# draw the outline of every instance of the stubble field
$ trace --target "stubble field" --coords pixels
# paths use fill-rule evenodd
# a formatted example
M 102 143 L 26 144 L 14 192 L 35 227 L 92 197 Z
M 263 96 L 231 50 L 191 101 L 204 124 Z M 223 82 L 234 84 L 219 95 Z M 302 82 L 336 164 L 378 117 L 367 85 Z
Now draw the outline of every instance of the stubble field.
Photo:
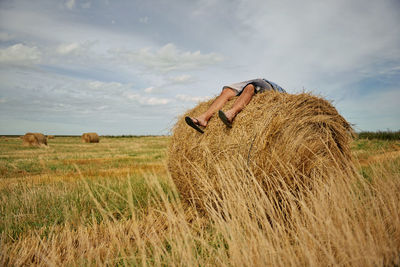
M 183 266 L 230 265 L 269 265 L 273 266 L 304 265 L 376 266 L 381 265 L 395 265 L 400 263 L 400 142 L 359 139 L 353 142 L 352 148 L 357 174 L 351 183 L 339 187 L 333 183 L 298 205 L 304 205 L 301 212 L 293 214 L 289 224 L 285 215 L 276 215 L 282 222 L 271 223 L 275 215 L 261 223 L 254 218 L 263 217 L 257 206 L 251 213 L 248 205 L 236 200 L 226 207 L 230 213 L 218 214 L 212 209 L 207 217 L 179 200 L 166 166 L 169 136 L 148 137 L 102 138 L 99 144 L 83 144 L 78 137 L 58 137 L 48 140 L 49 146 L 45 148 L 22 147 L 19 138 L 0 138 L 0 265 L 47 265 L 51 266 L 112 265 L 179 265 Z M 225 173 L 224 178 L 236 182 L 243 179 L 239 174 Z M 268 201 L 261 196 L 256 196 L 253 203 Z M 234 199 L 239 191 L 227 196 Z M 249 217 L 242 215 L 252 213 Z

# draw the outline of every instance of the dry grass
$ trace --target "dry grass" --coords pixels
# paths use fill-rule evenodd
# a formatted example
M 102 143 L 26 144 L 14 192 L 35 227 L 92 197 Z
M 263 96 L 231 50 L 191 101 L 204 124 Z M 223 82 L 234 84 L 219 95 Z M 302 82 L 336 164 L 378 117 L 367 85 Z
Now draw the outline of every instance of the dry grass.
M 99 137 L 97 133 L 93 133 L 93 132 L 91 133 L 86 133 L 82 134 L 82 142 L 87 143 L 99 143 Z
M 41 133 L 26 133 L 22 138 L 23 142 L 23 146 L 47 146 L 47 137 Z
M 0 265 L 19 265 L 63 266 L 102 265 L 241 266 L 389 266 L 400 264 L 400 158 L 396 156 L 368 165 L 371 172 L 364 176 L 361 166 L 351 173 L 337 169 L 326 172 L 316 179 L 312 187 L 294 196 L 290 190 L 282 188 L 280 193 L 287 196 L 278 200 L 275 194 L 266 194 L 245 159 L 236 158 L 228 162 L 222 158 L 215 161 L 220 191 L 208 194 L 206 204 L 208 219 L 196 212 L 195 205 L 187 207 L 177 198 L 171 178 L 167 174 L 153 175 L 151 171 L 138 176 L 119 174 L 109 180 L 104 177 L 88 179 L 83 170 L 94 161 L 81 162 L 78 168 L 82 170 L 75 182 L 51 183 L 47 181 L 41 186 L 19 184 L 21 191 L 1 191 L 0 206 L 4 215 L 4 208 L 19 196 L 20 203 L 10 215 L 19 219 L 39 213 L 40 207 L 30 205 L 40 193 L 40 189 L 50 194 L 47 214 L 70 198 L 65 198 L 55 202 L 59 195 L 67 195 L 75 189 L 79 191 L 75 199 L 61 209 L 62 214 L 70 216 L 59 223 L 51 219 L 47 227 L 28 227 L 12 238 L 3 230 L 0 243 Z M 98 158 L 99 153 L 115 157 L 156 147 L 165 151 L 167 138 L 150 146 L 150 139 L 103 140 L 100 147 L 89 146 L 84 158 Z M 137 155 L 131 162 L 163 163 L 163 159 L 154 159 L 149 152 L 144 156 Z M 205 170 L 195 168 L 203 187 L 213 191 Z M 72 140 L 59 158 L 70 160 L 79 154 L 78 150 L 72 153 Z M 138 205 L 138 186 L 147 188 L 145 200 Z M 367 146 L 360 147 L 355 143 L 354 154 L 362 155 Z M 283 206 L 290 212 L 290 216 L 282 211 Z M 107 151 L 108 146 L 121 151 Z M 37 153 L 49 153 L 49 148 L 42 152 L 36 149 Z M 138 184 L 136 179 L 142 179 L 143 184 Z M 62 147 L 62 140 L 57 139 L 58 144 Z M 268 173 L 262 179 L 269 179 Z M 106 163 L 102 161 L 96 168 Z M 9 218 L 2 216 L 0 221 Z M 12 157 L 12 151 L 7 156 Z
M 349 124 L 327 100 L 304 93 L 296 95 L 279 93 L 274 91 L 255 95 L 252 100 L 235 119 L 233 129 L 228 129 L 215 115 L 209 122 L 204 134 L 200 134 L 187 126 L 182 117 L 174 128 L 169 151 L 169 157 L 168 166 L 173 179 L 179 191 L 184 199 L 190 200 L 194 197 L 200 205 L 204 196 L 211 194 L 200 185 L 200 173 L 192 170 L 205 171 L 209 179 L 209 183 L 217 184 L 220 178 L 217 174 L 218 170 L 214 163 L 218 160 L 224 159 L 228 163 L 236 159 L 242 159 L 248 162 L 249 167 L 266 192 L 272 193 L 278 191 L 283 187 L 287 187 L 294 191 L 299 191 L 301 186 L 313 183 L 313 178 L 322 179 L 325 173 L 334 168 L 351 170 L 351 154 L 350 147 L 352 130 Z M 197 116 L 206 111 L 213 100 L 201 103 L 183 116 Z M 228 101 L 227 108 L 232 105 L 236 99 Z M 268 179 L 263 179 L 267 173 Z

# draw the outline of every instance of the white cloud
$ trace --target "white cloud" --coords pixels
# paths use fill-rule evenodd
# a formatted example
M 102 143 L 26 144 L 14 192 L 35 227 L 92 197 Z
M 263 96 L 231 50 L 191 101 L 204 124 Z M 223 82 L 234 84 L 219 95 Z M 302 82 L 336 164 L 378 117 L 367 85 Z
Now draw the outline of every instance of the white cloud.
M 400 26 L 399 5 L 396 1 L 332 0 L 321 1 L 307 0 L 300 3 L 287 0 L 276 1 L 214 0 L 178 1 L 159 2 L 157 10 L 152 3 L 144 2 L 139 9 L 136 2 L 124 0 L 117 2 L 82 0 L 40 1 L 21 0 L 13 2 L 12 7 L 0 9 L 0 41 L 20 44 L 8 47 L 9 43 L 1 43 L 0 50 L 0 67 L 1 96 L 7 99 L 0 112 L 9 116 L 13 114 L 10 108 L 20 109 L 22 114 L 42 112 L 45 119 L 53 112 L 63 114 L 63 119 L 97 110 L 113 115 L 113 122 L 123 114 L 134 115 L 153 124 L 148 118 L 152 116 L 161 116 L 164 123 L 195 103 L 209 98 L 193 94 L 213 95 L 225 84 L 257 77 L 264 77 L 278 83 L 290 92 L 299 91 L 303 87 L 333 99 L 344 112 L 365 121 L 375 116 L 374 122 L 362 124 L 367 128 L 385 126 L 380 122 L 397 112 L 398 94 L 387 95 L 386 99 L 380 99 L 379 94 L 368 97 L 376 88 L 372 88 L 377 80 L 384 81 L 376 85 L 384 91 L 398 81 L 400 54 Z M 20 71 L 7 66 L 34 64 L 39 63 L 37 67 Z M 362 85 L 371 80 L 368 90 L 362 91 Z M 357 100 L 348 92 L 356 92 L 361 95 Z M 79 12 L 69 12 L 79 8 Z
M 152 98 L 147 98 L 143 99 L 143 101 L 145 104 L 152 105 L 165 105 L 171 102 L 171 100 L 169 99 L 164 98 L 160 98 L 150 97 Z
M 145 88 L 144 90 L 146 93 L 150 93 L 154 91 L 154 87 L 147 87 L 149 88 Z
M 167 78 L 172 82 L 175 83 L 186 83 L 191 81 L 192 80 L 192 76 L 190 75 L 185 74 L 181 75 Z
M 400 73 L 400 66 L 392 66 L 394 67 L 390 67 L 386 68 L 384 67 L 378 70 L 378 73 L 381 75 L 395 75 L 399 73 Z
M 199 102 L 208 100 L 212 97 L 206 96 L 191 96 L 182 94 L 178 94 L 177 96 L 176 94 L 176 99 L 181 100 L 179 101 L 190 102 Z
M 154 52 L 148 48 L 144 48 L 138 51 L 131 51 L 118 49 L 110 51 L 117 59 L 130 64 L 135 63 L 139 63 L 153 70 L 163 72 L 167 72 L 175 70 L 179 70 L 198 69 L 207 66 L 213 65 L 223 60 L 222 56 L 215 53 L 203 54 L 199 51 L 191 52 L 180 51 L 173 43 L 169 43 Z
M 129 93 L 125 93 L 124 96 L 131 100 L 133 100 L 143 105 L 148 105 L 152 106 L 159 105 L 165 105 L 171 102 L 171 99 L 164 98 L 148 97 L 141 96 L 140 94 L 133 93 L 127 92 Z
M 113 100 L 122 105 L 124 101 L 129 100 L 134 101 L 142 105 L 154 106 L 157 105 L 165 105 L 171 102 L 172 100 L 167 98 L 147 97 L 135 92 L 133 84 L 124 84 L 117 82 L 88 81 L 76 86 L 81 89 L 77 92 L 73 94 L 76 95 L 76 93 L 84 98 L 103 99 Z M 154 89 L 150 86 L 148 91 L 150 92 Z M 72 91 L 69 88 L 69 95 Z
M 37 47 L 30 47 L 19 43 L 0 50 L 0 63 L 2 63 L 14 65 L 30 65 L 35 64 L 40 62 L 41 58 L 41 54 Z
M 72 43 L 68 44 L 63 44 L 57 47 L 56 52 L 63 55 L 79 50 L 80 46 L 78 43 Z
M 239 57 L 246 57 L 254 65 L 250 67 L 254 71 L 260 71 L 280 80 L 287 81 L 288 86 L 316 86 L 315 82 L 331 77 L 346 82 L 352 79 L 358 79 L 366 73 L 360 73 L 360 69 L 370 66 L 368 75 L 374 75 L 377 71 L 377 65 L 388 60 L 396 61 L 400 60 L 400 28 L 392 26 L 400 23 L 398 10 L 389 1 L 373 1 L 367 2 L 360 0 L 331 0 L 316 2 L 312 0 L 296 2 L 286 0 L 278 1 L 249 1 L 241 0 L 233 15 L 246 29 L 238 35 L 245 39 L 252 38 L 245 50 L 241 51 Z M 351 73 L 348 77 L 344 77 L 345 73 Z
M 108 93 L 110 93 L 114 91 L 126 90 L 132 87 L 132 85 L 130 84 L 125 84 L 125 85 L 118 82 L 109 82 L 93 81 L 89 81 L 88 83 L 87 81 L 88 88 L 99 91 L 100 90 L 108 91 Z
M 0 41 L 5 42 L 12 40 L 16 37 L 6 32 L 0 32 Z
M 88 42 L 90 41 L 83 43 L 71 42 L 73 43 L 64 43 L 60 45 L 56 48 L 56 53 L 60 55 L 68 55 L 83 56 L 87 55 L 94 44 L 96 42 Z
M 86 9 L 91 7 L 91 2 L 88 2 L 81 4 L 81 7 Z
M 144 17 L 139 18 L 139 22 L 144 24 L 148 24 L 149 22 L 149 18 L 146 16 Z
M 38 69 L 34 69 L 23 72 L 15 72 L 10 69 L 4 69 L 0 74 L 0 78 L 3 82 L 2 92 L 0 100 L 0 114 L 11 114 L 15 118 L 29 118 L 42 117 L 48 120 L 57 118 L 57 121 L 62 120 L 67 123 L 79 120 L 83 117 L 95 119 L 97 121 L 101 118 L 110 118 L 111 122 L 120 124 L 123 120 L 122 117 L 128 116 L 137 118 L 141 120 L 145 120 L 154 116 L 162 117 L 163 115 L 171 113 L 170 109 L 167 105 L 174 101 L 174 98 L 149 96 L 139 92 L 139 89 L 129 83 L 109 82 L 94 80 L 76 79 L 65 76 L 46 73 Z M 159 108 L 154 109 L 155 105 Z
M 68 0 L 65 2 L 65 6 L 69 9 L 70 9 L 70 10 L 74 8 L 76 3 L 75 4 L 75 0 Z

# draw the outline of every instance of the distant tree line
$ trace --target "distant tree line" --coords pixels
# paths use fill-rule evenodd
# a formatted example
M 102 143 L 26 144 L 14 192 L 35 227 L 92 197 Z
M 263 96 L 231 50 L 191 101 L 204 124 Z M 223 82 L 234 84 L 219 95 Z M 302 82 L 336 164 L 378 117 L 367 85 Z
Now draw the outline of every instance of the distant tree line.
M 388 130 L 389 131 L 374 131 L 376 132 L 370 131 L 363 131 L 359 133 L 358 134 L 358 138 L 361 139 L 371 139 L 390 140 L 400 140 L 400 130 L 396 131 L 392 131 Z

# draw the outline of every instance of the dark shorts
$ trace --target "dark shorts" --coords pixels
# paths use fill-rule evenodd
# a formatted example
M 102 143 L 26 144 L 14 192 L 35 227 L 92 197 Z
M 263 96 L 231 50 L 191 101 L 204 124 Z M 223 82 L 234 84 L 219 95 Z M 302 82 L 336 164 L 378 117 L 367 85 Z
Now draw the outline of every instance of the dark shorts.
M 250 84 L 252 84 L 255 88 L 255 93 L 258 93 L 269 90 L 274 90 L 279 92 L 286 93 L 286 92 L 283 88 L 276 84 L 272 82 L 265 79 L 259 78 L 260 79 L 255 79 L 241 82 L 232 84 L 230 85 L 224 86 L 223 89 L 228 88 L 229 88 L 235 91 L 237 95 L 240 95 L 245 87 Z

